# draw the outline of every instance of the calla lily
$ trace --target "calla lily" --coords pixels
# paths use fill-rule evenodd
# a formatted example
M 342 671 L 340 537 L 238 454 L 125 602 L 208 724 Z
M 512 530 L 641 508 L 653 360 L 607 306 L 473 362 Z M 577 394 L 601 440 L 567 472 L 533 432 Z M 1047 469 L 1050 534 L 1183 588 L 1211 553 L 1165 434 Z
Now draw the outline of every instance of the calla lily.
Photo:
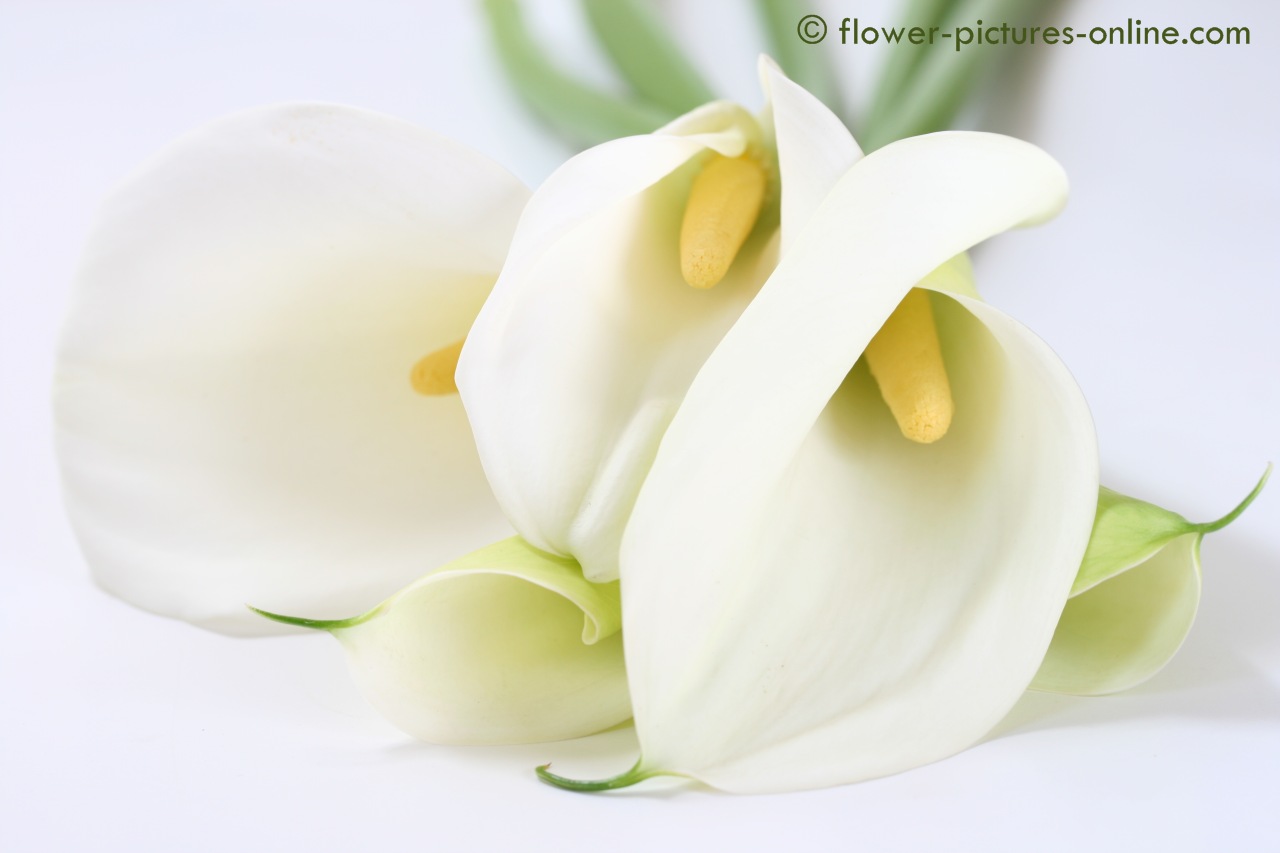
M 477 551 L 431 573 L 360 617 L 326 622 L 259 613 L 280 622 L 330 631 L 343 645 L 365 697 L 394 725 L 423 740 L 440 743 L 493 744 L 556 740 L 593 734 L 630 718 L 621 636 L 621 613 L 617 583 L 599 585 L 585 580 L 577 564 L 536 551 L 516 537 Z
M 410 389 L 410 369 L 424 352 L 456 350 L 495 280 L 528 193 L 514 178 L 487 159 L 432 133 L 377 114 L 337 106 L 297 105 L 254 110 L 220 120 L 180 140 L 125 183 L 103 208 L 81 263 L 60 348 L 55 386 L 57 442 L 68 512 L 99 584 L 135 605 L 231 633 L 256 633 L 271 625 L 246 610 L 245 602 L 280 611 L 342 615 L 367 608 L 424 571 L 510 533 L 482 475 L 463 409 L 455 394 L 426 399 Z
M 961 278 L 945 262 L 996 233 L 1053 216 L 1066 198 L 1066 179 L 1053 159 L 1027 143 L 987 134 L 952 133 L 896 142 L 853 164 L 817 206 L 759 292 L 699 370 L 663 436 L 627 526 L 620 557 L 627 664 L 641 757 L 634 769 L 608 781 L 581 783 L 541 771 L 549 782 L 585 789 L 617 787 L 657 774 L 684 775 L 731 792 L 782 791 L 846 783 L 897 772 L 956 753 L 987 733 L 1028 687 L 1047 648 L 1088 542 L 1098 492 L 1096 443 L 1087 405 L 1065 367 L 1039 339 L 996 309 L 941 284 Z M 891 320 L 910 302 L 931 304 L 954 402 L 954 419 L 945 438 L 929 445 L 908 440 L 881 398 L 886 384 L 866 362 Z
M 272 623 L 245 609 L 246 601 L 289 613 L 363 610 L 435 564 L 442 567 L 356 619 L 325 621 L 270 616 L 279 623 L 329 629 L 343 644 L 365 696 L 395 724 L 423 739 L 454 743 L 503 743 L 571 738 L 610 727 L 630 717 L 621 644 L 617 585 L 588 584 L 577 567 L 511 539 L 446 562 L 509 532 L 481 472 L 458 395 L 413 393 L 452 390 L 454 358 L 502 262 L 527 190 L 491 162 L 433 134 L 386 117 L 341 107 L 301 105 L 257 110 L 223 119 L 180 141 L 126 184 L 104 209 L 83 261 L 60 354 L 56 389 L 59 444 L 67 506 L 99 583 L 134 604 L 231 633 L 259 633 Z
M 1232 511 L 1217 521 L 1195 524 L 1172 512 L 1103 487 L 1100 492 L 1092 536 L 1049 650 L 1031 686 L 1042 691 L 1089 695 L 1108 694 L 1133 687 L 1154 675 L 1175 655 L 1189 632 L 1197 611 L 1201 593 L 1200 545 L 1205 535 L 1225 527 L 1242 513 L 1260 493 L 1271 472 L 1270 466 L 1251 493 Z
M 848 131 L 830 111 L 766 60 L 761 73 L 770 103 L 759 120 L 735 105 L 719 101 L 693 111 L 651 135 L 625 138 L 599 145 L 566 162 L 534 195 L 516 233 L 506 266 L 479 316 L 458 365 L 457 383 L 470 417 L 485 470 L 504 512 L 521 535 L 538 548 L 579 560 L 588 579 L 603 581 L 617 579 L 620 541 L 633 504 L 666 429 L 703 362 L 745 309 L 835 180 L 862 156 Z M 759 212 L 750 220 L 724 277 L 712 290 L 689 287 L 678 246 L 695 179 L 711 162 L 734 161 L 763 180 L 754 200 Z

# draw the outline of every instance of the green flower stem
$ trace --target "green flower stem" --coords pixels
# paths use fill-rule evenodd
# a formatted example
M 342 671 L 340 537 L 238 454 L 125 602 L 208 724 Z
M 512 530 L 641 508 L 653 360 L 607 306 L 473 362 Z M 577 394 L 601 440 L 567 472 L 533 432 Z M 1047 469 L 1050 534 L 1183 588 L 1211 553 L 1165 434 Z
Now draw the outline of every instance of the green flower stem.
M 636 765 L 629 770 L 617 776 L 602 780 L 589 781 L 575 780 L 553 774 L 548 770 L 550 763 L 536 768 L 536 773 L 541 781 L 563 789 L 581 792 L 594 792 L 621 789 L 659 775 L 672 775 L 658 771 L 641 769 L 641 761 L 637 761 Z
M 245 605 L 251 610 L 259 615 L 276 622 L 284 624 L 312 629 L 330 631 L 353 627 L 367 621 L 380 613 L 383 608 L 382 604 L 363 614 L 345 619 L 335 620 L 317 620 L 278 614 L 263 610 L 249 605 Z
M 1232 510 L 1221 518 L 1214 521 L 1193 525 L 1193 529 L 1203 535 L 1222 529 L 1238 518 L 1262 492 L 1273 470 L 1273 464 L 1269 462 L 1264 472 L 1252 491 Z
M 483 5 L 500 58 L 512 85 L 529 106 L 559 132 L 576 143 L 590 145 L 620 137 L 648 133 L 670 121 L 678 113 L 651 104 L 590 88 L 556 67 L 533 38 L 525 26 L 517 0 L 485 0 Z
M 909 89 L 927 52 L 938 49 L 937 45 L 913 45 L 908 42 L 899 42 L 890 49 L 881 70 L 875 89 L 872 102 L 863 121 L 865 127 L 872 128 L 884 122 L 899 102 L 903 93 Z M 955 0 L 907 0 L 900 26 L 907 28 L 916 27 L 926 28 L 941 24 L 955 4 Z
M 890 99 L 874 114 L 875 119 L 862 129 L 859 138 L 865 150 L 870 151 L 901 138 L 942 130 L 948 127 L 965 104 L 985 70 L 1002 51 L 1000 47 L 985 45 L 970 45 L 958 51 L 943 49 L 935 44 L 921 61 L 907 88 Z M 1045 5 L 1048 0 L 976 0 L 954 8 L 943 27 L 972 26 L 978 18 L 988 23 L 1029 21 L 1038 7 Z
M 677 44 L 669 37 L 662 22 L 655 14 L 651 4 L 642 0 L 581 0 L 586 16 L 597 37 L 619 72 L 640 96 L 655 104 L 679 113 L 684 113 L 716 98 L 715 94 Z
M 756 0 L 757 11 L 767 33 L 772 54 L 788 77 L 802 86 L 834 111 L 839 112 L 839 90 L 821 46 L 805 44 L 797 35 L 797 24 L 811 9 L 795 0 Z

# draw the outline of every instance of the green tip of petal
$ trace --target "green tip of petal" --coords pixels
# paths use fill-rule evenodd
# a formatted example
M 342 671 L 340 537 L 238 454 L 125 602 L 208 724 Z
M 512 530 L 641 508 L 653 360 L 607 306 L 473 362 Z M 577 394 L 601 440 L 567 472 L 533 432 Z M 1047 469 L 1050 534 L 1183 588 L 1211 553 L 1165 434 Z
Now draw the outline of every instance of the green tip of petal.
M 536 767 L 536 772 L 540 780 L 546 783 L 563 789 L 580 792 L 596 792 L 620 789 L 631 786 L 657 775 L 663 775 L 660 771 L 642 770 L 640 761 L 631 769 L 617 776 L 601 780 L 587 781 L 570 779 L 549 772 L 550 763 Z
M 252 611 L 263 617 L 276 622 L 289 625 L 313 629 L 331 631 L 355 626 L 362 623 L 378 613 L 380 608 L 376 608 L 367 613 L 341 620 L 317 620 L 278 614 L 263 610 L 249 605 L 245 605 Z
M 1264 488 L 1273 470 L 1273 463 L 1268 463 L 1263 474 L 1253 489 L 1235 508 L 1218 520 L 1201 524 L 1195 525 L 1195 529 L 1203 534 L 1214 532 L 1227 526 L 1239 517 L 1251 504 L 1258 496 Z

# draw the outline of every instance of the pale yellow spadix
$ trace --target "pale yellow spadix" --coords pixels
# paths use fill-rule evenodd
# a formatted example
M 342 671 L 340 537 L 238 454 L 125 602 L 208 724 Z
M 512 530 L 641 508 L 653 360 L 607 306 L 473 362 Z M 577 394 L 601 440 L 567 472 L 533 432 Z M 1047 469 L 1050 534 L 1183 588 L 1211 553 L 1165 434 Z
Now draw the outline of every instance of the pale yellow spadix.
M 681 272 L 690 286 L 700 289 L 712 288 L 723 279 L 756 223 L 767 188 L 767 176 L 761 164 L 749 155 L 732 158 L 714 153 L 693 182 L 682 223 L 680 243 Z
M 410 375 L 410 382 L 414 390 L 420 394 L 428 396 L 438 396 L 456 393 L 458 389 L 455 380 L 455 372 L 464 341 L 460 340 L 434 351 L 423 357 L 413 366 Z
M 918 288 L 910 291 L 868 345 L 865 354 L 868 366 L 903 435 L 912 441 L 927 444 L 942 438 L 950 427 L 954 406 L 928 293 Z

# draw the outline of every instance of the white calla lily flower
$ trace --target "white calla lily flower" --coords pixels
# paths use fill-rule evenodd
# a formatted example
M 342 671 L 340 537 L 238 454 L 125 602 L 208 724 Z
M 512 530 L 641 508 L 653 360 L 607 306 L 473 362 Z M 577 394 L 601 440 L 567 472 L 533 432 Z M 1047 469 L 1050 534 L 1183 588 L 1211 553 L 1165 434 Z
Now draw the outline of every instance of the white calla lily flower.
M 102 210 L 81 263 L 60 348 L 55 385 L 57 444 L 69 515 L 95 578 L 108 590 L 141 607 L 234 634 L 280 630 L 246 610 L 246 602 L 278 611 L 341 615 L 368 608 L 424 571 L 510 533 L 482 474 L 464 412 L 456 394 L 427 399 L 410 389 L 410 370 L 422 355 L 461 342 L 496 278 L 528 191 L 493 162 L 435 134 L 384 116 L 338 106 L 298 105 L 253 110 L 217 121 L 175 143 L 119 189 Z
M 576 737 L 616 725 L 631 716 L 622 656 L 617 585 L 589 584 L 576 566 L 509 539 L 446 562 L 510 532 L 483 476 L 452 376 L 453 361 L 502 263 L 527 191 L 499 167 L 454 143 L 390 118 L 341 107 L 301 105 L 257 110 L 223 119 L 178 142 L 123 187 L 106 206 L 87 250 L 63 340 L 56 386 L 59 449 L 68 508 L 94 574 L 103 586 L 137 605 L 231 633 L 260 633 L 275 626 L 244 605 L 309 614 L 363 610 L 432 566 L 446 564 L 358 618 L 328 621 L 272 616 L 278 623 L 331 630 L 347 650 L 351 668 L 367 699 L 393 723 L 419 738 L 448 743 L 512 743 Z
M 587 577 L 601 582 L 617 578 L 620 541 L 635 499 L 665 431 L 702 364 L 749 303 L 831 185 L 862 155 L 846 129 L 830 111 L 765 59 L 761 72 L 770 103 L 760 121 L 736 105 L 718 102 L 692 112 L 651 135 L 621 139 L 595 147 L 568 161 L 537 190 L 520 222 L 506 266 L 478 318 L 458 365 L 457 380 L 494 493 L 517 531 L 538 548 L 578 559 Z M 725 276 L 712 290 L 687 285 L 680 252 L 681 224 L 697 175 L 716 158 L 745 163 L 744 170 L 765 176 L 759 212 Z
M 625 648 L 641 757 L 635 768 L 609 781 L 580 783 L 540 770 L 546 780 L 583 790 L 619 787 L 656 774 L 684 775 L 737 792 L 782 791 L 846 783 L 905 770 L 956 753 L 987 733 L 1029 685 L 1048 646 L 1088 542 L 1098 493 L 1097 445 L 1086 402 L 1065 367 L 1043 343 L 1009 317 L 946 284 L 967 279 L 946 262 L 994 234 L 1053 216 L 1066 199 L 1066 179 L 1054 160 L 1030 144 L 989 134 L 948 133 L 897 142 L 854 164 L 821 202 L 763 287 L 697 374 L 664 436 L 638 495 L 621 551 Z M 901 305 L 932 305 L 954 403 L 954 421 L 940 442 L 908 441 L 881 399 L 886 383 L 865 358 Z

